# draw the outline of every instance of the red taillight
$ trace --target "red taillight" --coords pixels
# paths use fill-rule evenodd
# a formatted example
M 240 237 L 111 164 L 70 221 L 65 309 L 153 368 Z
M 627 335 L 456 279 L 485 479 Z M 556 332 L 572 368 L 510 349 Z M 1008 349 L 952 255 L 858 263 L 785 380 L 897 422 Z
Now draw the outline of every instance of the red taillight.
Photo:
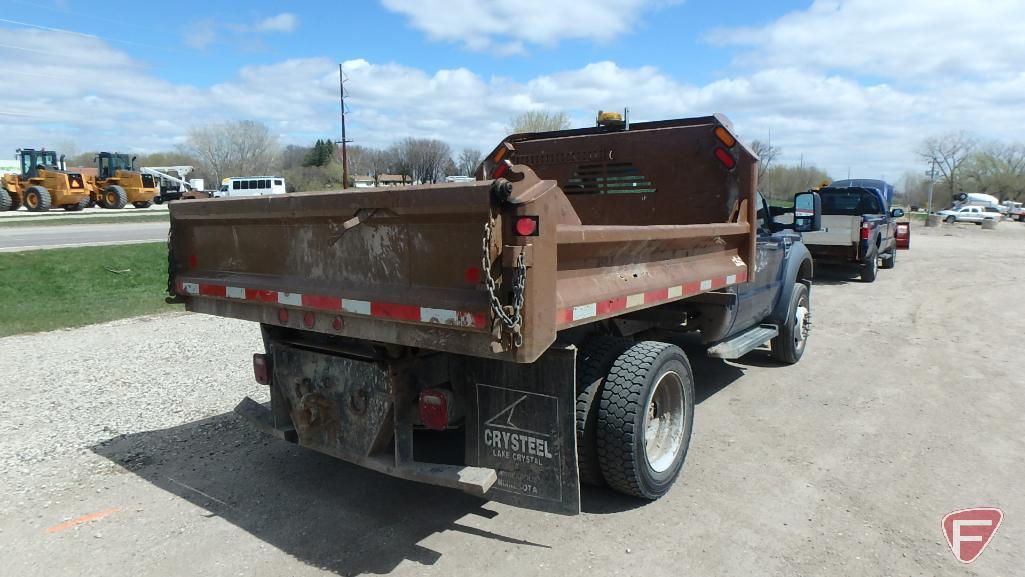
M 332 322 L 332 328 L 337 331 L 339 331 L 343 328 L 344 324 L 343 320 L 341 316 L 336 316 Z
M 280 308 L 277 314 L 279 322 L 283 324 L 287 324 L 289 319 L 289 315 L 288 310 L 284 308 Z
M 270 381 L 267 359 L 265 354 L 257 353 L 253 355 L 253 367 L 255 380 L 260 384 L 265 385 L 269 385 Z
M 421 392 L 419 403 L 419 411 L 421 423 L 424 427 L 434 430 L 444 430 L 448 427 L 450 414 L 454 400 L 452 391 L 444 389 L 429 389 Z
M 314 313 L 310 312 L 306 312 L 303 317 L 303 323 L 306 328 L 313 329 L 315 322 L 315 317 Z
M 493 178 L 498 178 L 507 171 L 508 165 L 506 162 L 498 162 L 493 172 Z
M 736 164 L 736 159 L 725 149 L 720 147 L 716 147 L 714 153 L 721 163 L 728 169 L 733 169 Z
M 870 236 L 870 229 L 868 223 L 863 223 L 861 227 L 860 234 L 860 240 L 869 240 Z
M 464 277 L 465 281 L 469 284 L 477 284 L 481 282 L 481 278 L 480 269 L 477 267 L 468 267 L 464 272 Z
M 539 233 L 539 217 L 535 216 L 524 216 L 516 218 L 515 227 L 516 234 L 520 236 L 537 236 Z

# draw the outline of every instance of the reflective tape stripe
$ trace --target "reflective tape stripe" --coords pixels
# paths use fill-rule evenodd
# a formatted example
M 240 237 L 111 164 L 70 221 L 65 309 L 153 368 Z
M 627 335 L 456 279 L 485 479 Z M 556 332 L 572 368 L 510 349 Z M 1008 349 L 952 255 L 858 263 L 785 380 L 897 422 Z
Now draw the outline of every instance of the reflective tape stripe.
M 652 290 L 642 293 L 638 293 L 592 303 L 578 305 L 556 310 L 556 325 L 564 325 L 599 316 L 603 317 L 631 309 L 660 304 L 681 298 L 695 295 L 701 292 L 713 290 L 740 283 L 746 282 L 747 278 L 746 270 L 734 274 Z
M 488 327 L 489 317 L 488 313 L 460 311 L 394 303 L 349 299 L 333 296 L 297 293 L 262 289 L 236 287 L 213 283 L 184 282 L 179 280 L 177 284 L 179 294 L 194 296 L 243 300 L 259 303 L 269 303 L 330 312 L 339 312 L 385 319 L 484 329 Z

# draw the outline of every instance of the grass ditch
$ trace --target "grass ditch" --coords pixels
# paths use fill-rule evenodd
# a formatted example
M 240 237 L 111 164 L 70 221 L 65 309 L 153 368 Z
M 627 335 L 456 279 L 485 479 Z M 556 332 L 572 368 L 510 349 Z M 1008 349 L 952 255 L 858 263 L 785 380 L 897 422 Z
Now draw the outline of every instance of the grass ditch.
M 94 217 L 84 216 L 43 216 L 14 220 L 0 219 L 0 228 L 75 225 L 110 224 L 142 223 L 153 222 L 169 222 L 169 216 L 167 212 L 111 217 L 101 216 Z
M 165 303 L 167 280 L 167 250 L 165 242 L 28 251 L 0 254 L 0 337 L 17 334 L 80 326 L 153 313 L 184 310 L 181 305 L 169 305 Z

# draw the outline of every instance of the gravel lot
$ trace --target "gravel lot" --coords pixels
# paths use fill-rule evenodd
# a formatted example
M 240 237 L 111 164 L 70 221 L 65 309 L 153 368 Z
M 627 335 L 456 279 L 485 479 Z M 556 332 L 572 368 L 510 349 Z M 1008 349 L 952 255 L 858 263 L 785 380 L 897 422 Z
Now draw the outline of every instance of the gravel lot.
M 1021 320 L 1025 297 L 1025 225 L 1004 222 L 993 232 L 969 224 L 915 229 L 911 248 L 871 286 L 840 270 L 820 270 L 813 293 L 814 331 L 805 357 L 797 366 L 777 367 L 760 351 L 733 363 L 694 358 L 699 399 L 693 439 L 683 477 L 665 499 L 644 505 L 599 489 L 584 492 L 584 514 L 574 518 L 547 515 L 482 501 L 451 491 L 392 479 L 262 436 L 229 412 L 243 395 L 266 399 L 265 389 L 251 382 L 250 354 L 262 347 L 254 324 L 186 314 L 147 317 L 69 330 L 0 339 L 0 537 L 8 575 L 345 575 L 365 573 L 407 575 L 745 575 L 1012 575 L 1025 566 L 1025 409 Z M 1001 506 L 1005 523 L 978 561 L 967 567 L 954 560 L 939 529 L 944 513 L 973 506 Z

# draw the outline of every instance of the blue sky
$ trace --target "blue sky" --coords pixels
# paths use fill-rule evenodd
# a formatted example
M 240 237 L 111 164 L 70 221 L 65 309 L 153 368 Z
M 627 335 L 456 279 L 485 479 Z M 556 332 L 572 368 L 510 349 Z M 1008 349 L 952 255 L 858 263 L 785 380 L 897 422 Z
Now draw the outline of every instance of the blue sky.
M 391 0 L 323 3 L 219 2 L 89 2 L 77 0 L 0 0 L 0 69 L 21 88 L 0 93 L 0 151 L 26 146 L 154 151 L 184 143 L 189 126 L 218 120 L 247 118 L 266 122 L 284 143 L 300 143 L 337 133 L 337 62 L 346 62 L 351 99 L 350 135 L 359 143 L 379 147 L 409 135 L 441 138 L 455 147 L 492 147 L 513 114 L 531 108 L 566 110 L 578 125 L 590 123 L 595 110 L 628 107 L 636 120 L 726 113 L 744 140 L 772 138 L 783 150 L 783 161 L 817 164 L 837 176 L 884 176 L 895 181 L 903 172 L 923 169 L 914 149 L 925 136 L 966 128 L 985 138 L 1014 140 L 1023 121 L 1025 10 L 1019 0 L 989 0 L 986 11 L 962 2 L 839 0 L 725 3 L 700 0 L 523 0 Z

